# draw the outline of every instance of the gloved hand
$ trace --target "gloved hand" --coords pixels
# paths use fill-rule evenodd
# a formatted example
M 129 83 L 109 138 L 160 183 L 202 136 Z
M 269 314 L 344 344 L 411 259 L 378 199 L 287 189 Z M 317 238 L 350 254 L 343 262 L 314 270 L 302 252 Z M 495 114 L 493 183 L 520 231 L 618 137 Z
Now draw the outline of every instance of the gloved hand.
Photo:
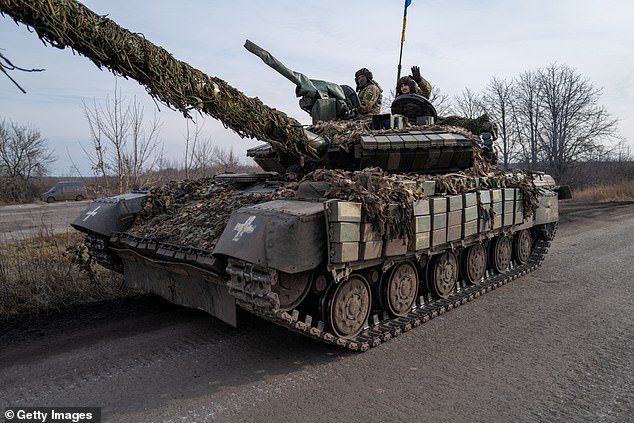
M 412 73 L 412 77 L 417 83 L 421 81 L 422 78 L 420 72 L 420 68 L 417 66 L 412 66 L 411 69 Z

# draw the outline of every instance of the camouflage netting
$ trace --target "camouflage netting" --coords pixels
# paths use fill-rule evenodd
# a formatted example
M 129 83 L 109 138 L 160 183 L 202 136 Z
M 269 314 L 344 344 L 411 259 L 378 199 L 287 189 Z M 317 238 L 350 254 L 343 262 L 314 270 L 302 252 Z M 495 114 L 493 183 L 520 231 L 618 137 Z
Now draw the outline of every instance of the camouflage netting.
M 121 27 L 108 18 L 97 15 L 75 0 L 0 0 L 0 13 L 9 15 L 15 20 L 33 28 L 44 43 L 62 49 L 69 47 L 90 59 L 100 68 L 105 67 L 114 73 L 137 81 L 144 86 L 151 96 L 178 110 L 188 117 L 192 109 L 205 113 L 219 120 L 242 137 L 256 138 L 265 141 L 272 140 L 276 147 L 291 155 L 313 155 L 314 151 L 308 143 L 300 123 L 282 112 L 268 107 L 258 99 L 248 97 L 219 78 L 211 77 L 183 62 L 176 59 L 165 50 L 148 41 L 140 34 L 133 33 Z
M 523 171 L 508 171 L 496 170 L 484 178 L 472 169 L 463 172 L 446 175 L 389 174 L 378 168 L 369 168 L 361 171 L 351 172 L 336 170 L 317 170 L 307 175 L 303 180 L 314 182 L 326 182 L 329 187 L 323 196 L 327 198 L 335 198 L 362 203 L 363 212 L 374 224 L 376 229 L 389 238 L 411 239 L 413 235 L 411 225 L 413 202 L 428 197 L 423 190 L 423 182 L 434 181 L 436 194 L 454 195 L 475 192 L 480 189 L 499 188 L 517 188 L 523 193 L 524 215 L 527 219 L 533 215 L 537 207 L 538 188 L 534 184 L 531 174 Z M 481 207 L 482 215 L 493 223 L 496 217 L 490 208 Z
M 267 195 L 248 194 L 237 190 L 229 184 L 218 182 L 210 178 L 191 181 L 174 181 L 162 186 L 151 188 L 149 196 L 144 208 L 138 215 L 133 226 L 127 233 L 140 237 L 181 246 L 212 251 L 226 225 L 232 212 L 238 208 L 266 201 L 292 196 L 295 192 L 283 187 Z
M 326 187 L 321 196 L 325 198 L 360 202 L 364 213 L 380 232 L 388 238 L 411 239 L 413 235 L 411 224 L 414 200 L 428 198 L 422 189 L 424 181 L 435 181 L 435 193 L 450 195 L 472 192 L 480 189 L 514 187 L 522 190 L 524 201 L 524 213 L 527 218 L 533 215 L 536 208 L 538 191 L 530 174 L 519 171 L 498 171 L 487 177 L 479 177 L 470 171 L 438 176 L 410 174 L 389 174 L 376 167 L 354 172 L 320 169 L 306 175 L 302 182 L 321 183 Z M 235 189 L 229 184 L 209 179 L 171 182 L 163 186 L 152 188 L 144 209 L 137 217 L 134 227 L 128 231 L 132 235 L 180 246 L 212 251 L 227 223 L 232 211 L 252 204 L 295 196 L 298 184 L 290 183 L 266 195 L 248 194 Z M 493 223 L 496 217 L 489 208 L 482 207 L 480 213 Z

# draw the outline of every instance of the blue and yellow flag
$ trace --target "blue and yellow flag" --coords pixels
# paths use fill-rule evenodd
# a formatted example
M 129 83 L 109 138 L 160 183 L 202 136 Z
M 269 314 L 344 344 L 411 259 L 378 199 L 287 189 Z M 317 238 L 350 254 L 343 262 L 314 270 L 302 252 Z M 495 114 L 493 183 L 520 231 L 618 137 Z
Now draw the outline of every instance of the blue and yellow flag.
M 405 41 L 406 18 L 407 14 L 407 10 L 408 6 L 410 6 L 412 2 L 412 0 L 405 0 L 404 7 L 404 15 L 403 19 L 402 34 L 401 43 L 402 45 Z

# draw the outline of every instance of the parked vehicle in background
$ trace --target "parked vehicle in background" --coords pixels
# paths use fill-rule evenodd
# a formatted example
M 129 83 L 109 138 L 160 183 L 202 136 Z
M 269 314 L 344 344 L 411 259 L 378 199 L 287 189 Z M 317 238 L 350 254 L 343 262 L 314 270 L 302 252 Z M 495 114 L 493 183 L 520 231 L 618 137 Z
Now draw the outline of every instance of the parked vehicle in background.
M 87 198 L 87 191 L 85 183 L 81 181 L 63 181 L 57 183 L 47 191 L 41 195 L 42 200 L 48 203 L 65 200 L 73 200 L 80 201 Z

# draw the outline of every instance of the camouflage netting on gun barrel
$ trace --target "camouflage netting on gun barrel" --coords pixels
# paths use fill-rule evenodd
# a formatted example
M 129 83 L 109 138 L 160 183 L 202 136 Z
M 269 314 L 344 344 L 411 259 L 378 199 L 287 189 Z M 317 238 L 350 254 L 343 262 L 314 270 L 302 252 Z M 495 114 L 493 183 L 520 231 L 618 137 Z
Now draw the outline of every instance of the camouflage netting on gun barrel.
M 514 187 L 523 191 L 524 213 L 527 218 L 533 215 L 536 208 L 538 191 L 530 174 L 519 171 L 498 171 L 486 177 L 475 176 L 471 171 L 439 176 L 388 174 L 377 168 L 370 168 L 362 171 L 351 172 L 338 170 L 319 169 L 306 175 L 302 182 L 320 182 L 327 187 L 323 192 L 323 198 L 361 202 L 364 213 L 381 233 L 392 238 L 411 239 L 412 204 L 416 200 L 426 198 L 422 185 L 424 181 L 435 181 L 436 193 L 452 195 L 476 191 L 480 189 Z M 128 232 L 138 237 L 211 252 L 225 227 L 232 212 L 238 208 L 262 202 L 295 196 L 298 183 L 289 183 L 266 195 L 248 194 L 233 188 L 230 184 L 209 179 L 171 182 L 166 185 L 152 188 L 144 209 L 137 217 L 135 224 Z M 492 222 L 496 218 L 489 209 L 482 209 Z
M 0 0 L 0 13 L 9 15 L 15 20 L 33 28 L 44 43 L 62 49 L 69 47 L 90 59 L 100 68 L 105 67 L 114 73 L 138 81 L 152 97 L 178 110 L 188 117 L 192 109 L 205 113 L 219 120 L 242 137 L 256 138 L 265 141 L 272 141 L 275 147 L 292 156 L 313 155 L 314 151 L 308 143 L 300 123 L 282 112 L 268 107 L 258 99 L 248 97 L 219 78 L 209 76 L 187 64 L 174 58 L 169 52 L 145 39 L 142 34 L 135 34 L 121 27 L 108 18 L 97 15 L 75 0 Z

